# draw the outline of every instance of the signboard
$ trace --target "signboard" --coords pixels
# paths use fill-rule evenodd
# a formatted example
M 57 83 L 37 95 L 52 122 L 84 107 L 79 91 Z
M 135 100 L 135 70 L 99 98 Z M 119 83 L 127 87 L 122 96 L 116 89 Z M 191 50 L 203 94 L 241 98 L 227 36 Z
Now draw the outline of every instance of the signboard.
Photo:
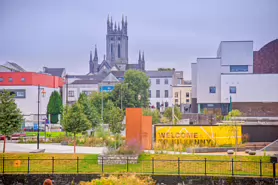
M 156 125 L 155 128 L 155 137 L 156 143 L 165 144 L 180 144 L 190 146 L 212 146 L 231 145 L 235 145 L 236 141 L 236 135 L 238 139 L 237 141 L 239 145 L 241 142 L 242 131 L 241 126 L 198 126 L 164 125 Z
M 112 92 L 113 91 L 115 87 L 113 86 L 101 86 L 100 91 L 101 92 Z

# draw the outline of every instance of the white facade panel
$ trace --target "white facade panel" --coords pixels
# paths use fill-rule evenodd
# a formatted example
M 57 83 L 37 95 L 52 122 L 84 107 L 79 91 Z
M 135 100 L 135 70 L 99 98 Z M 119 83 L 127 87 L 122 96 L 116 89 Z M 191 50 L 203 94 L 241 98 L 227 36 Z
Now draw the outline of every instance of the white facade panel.
M 38 87 L 36 86 L 1 86 L 1 89 L 14 90 L 25 90 L 25 98 L 15 98 L 15 102 L 16 102 L 18 107 L 21 111 L 23 115 L 28 115 L 37 114 L 38 112 Z M 56 88 L 40 87 L 43 88 L 45 92 L 44 97 L 43 95 L 41 92 L 42 92 L 42 88 L 40 91 L 40 96 L 39 95 L 40 101 L 40 114 L 46 114 L 47 112 L 47 107 L 51 93 L 55 90 L 59 92 L 60 91 L 59 88 L 54 89 Z
M 191 72 L 192 88 L 192 98 L 197 98 L 197 63 L 192 63 L 191 66 Z
M 224 42 L 226 41 L 222 42 L 221 41 L 220 47 L 221 63 L 223 65 L 253 65 L 253 41 L 230 41 Z
M 165 105 L 165 102 L 168 102 L 168 106 L 171 107 L 172 105 L 172 85 L 171 87 L 173 80 L 172 82 L 172 78 L 151 78 L 149 79 L 151 83 L 150 87 L 151 95 L 150 100 L 151 106 L 155 106 L 156 107 L 157 102 L 158 102 Z M 160 93 L 160 97 L 156 97 L 156 92 L 158 89 Z M 165 90 L 169 91 L 168 92 L 168 97 L 165 97 Z M 160 83 L 158 84 L 156 84 L 156 80 L 159 79 Z M 169 80 L 167 84 L 165 84 L 165 79 Z
M 220 73 L 221 69 L 220 62 L 220 58 L 198 58 L 197 61 L 197 88 L 198 86 L 197 95 L 197 103 L 220 103 L 221 99 L 221 88 Z M 210 93 L 209 89 L 211 88 L 209 87 L 213 87 L 217 88 L 215 93 Z
M 232 98 L 232 102 L 278 102 L 278 74 L 240 74 L 236 75 L 221 75 L 221 102 L 224 103 L 229 103 L 230 95 Z M 231 95 L 230 91 L 230 87 L 236 87 L 236 93 Z

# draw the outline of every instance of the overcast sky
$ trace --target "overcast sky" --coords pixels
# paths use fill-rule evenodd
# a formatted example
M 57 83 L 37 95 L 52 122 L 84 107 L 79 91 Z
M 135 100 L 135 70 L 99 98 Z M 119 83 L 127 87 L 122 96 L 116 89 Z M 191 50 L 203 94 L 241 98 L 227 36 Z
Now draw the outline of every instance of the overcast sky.
M 8 60 L 16 62 L 24 68 L 31 71 L 40 71 L 43 66 L 52 67 L 65 67 L 68 73 L 83 74 L 88 72 L 89 51 L 94 49 L 96 43 L 98 47 L 99 60 L 105 53 L 106 22 L 108 14 L 113 16 L 113 20 L 120 21 L 123 13 L 128 18 L 129 52 L 129 63 L 137 63 L 139 50 L 145 50 L 146 69 L 156 69 L 160 67 L 169 67 L 183 70 L 185 79 L 190 79 L 191 63 L 196 61 L 197 57 L 214 57 L 221 40 L 254 40 L 254 51 L 272 40 L 278 38 L 278 0 L 182 0 L 178 1 L 146 0 L 135 1 L 131 0 L 78 0 L 0 0 L 0 62 L 3 63 Z

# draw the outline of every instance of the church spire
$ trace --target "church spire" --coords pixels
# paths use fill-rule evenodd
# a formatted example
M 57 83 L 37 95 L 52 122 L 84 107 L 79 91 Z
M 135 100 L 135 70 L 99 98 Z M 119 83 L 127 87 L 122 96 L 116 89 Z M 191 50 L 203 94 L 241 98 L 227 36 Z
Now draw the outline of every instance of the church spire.
M 141 59 L 141 51 L 139 49 L 139 58 L 138 60 L 140 63 Z
M 142 57 L 142 61 L 146 61 L 144 59 L 144 52 L 143 50 Z
M 98 61 L 97 47 L 95 44 L 95 46 L 94 59 L 94 61 Z

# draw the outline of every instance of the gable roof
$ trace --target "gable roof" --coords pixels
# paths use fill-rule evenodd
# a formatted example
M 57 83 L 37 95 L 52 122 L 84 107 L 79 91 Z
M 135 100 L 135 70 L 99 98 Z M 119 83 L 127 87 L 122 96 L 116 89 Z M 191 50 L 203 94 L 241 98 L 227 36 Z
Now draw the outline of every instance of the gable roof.
M 146 71 L 146 75 L 150 77 L 151 78 L 156 78 L 154 77 L 158 78 L 173 77 L 175 71 Z
M 104 66 L 106 66 L 106 68 L 111 69 L 111 67 L 107 61 L 105 60 L 101 61 L 103 62 L 98 66 L 98 71 L 100 71 L 100 69 Z
M 116 78 L 120 78 L 124 77 L 125 73 L 125 71 L 111 71 L 111 72 Z
M 47 73 L 53 76 L 63 77 L 64 71 L 65 73 L 65 68 L 50 68 L 44 67 L 43 70 L 44 73 Z
M 76 80 L 70 84 L 97 84 L 101 81 L 97 80 L 92 80 L 88 79 L 90 80 L 86 79 L 85 80 L 83 79 L 81 80 Z
M 111 72 L 101 81 L 104 82 L 119 82 L 119 81 Z
M 2 66 L 12 71 L 21 72 L 26 72 L 26 70 L 22 68 L 22 67 L 17 64 L 13 62 L 7 62 L 3 65 Z

